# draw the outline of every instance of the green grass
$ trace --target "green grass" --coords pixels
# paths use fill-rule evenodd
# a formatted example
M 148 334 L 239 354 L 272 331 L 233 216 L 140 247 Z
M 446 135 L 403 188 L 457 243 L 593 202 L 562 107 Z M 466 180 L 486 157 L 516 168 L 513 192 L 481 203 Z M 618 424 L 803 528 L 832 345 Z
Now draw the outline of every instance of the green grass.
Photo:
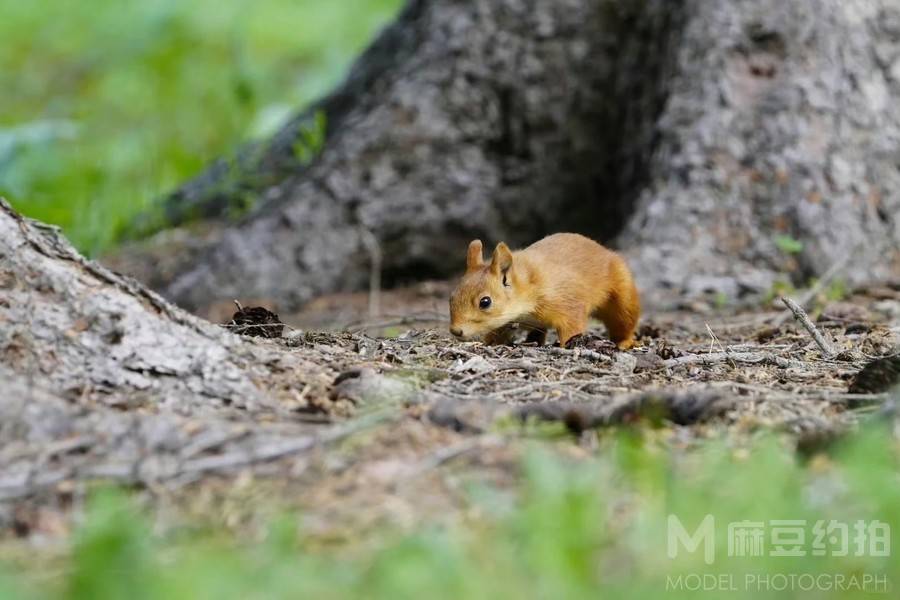
M 786 254 L 799 254 L 803 249 L 803 242 L 791 236 L 787 235 L 778 235 L 774 237 L 774 242 L 777 248 Z
M 812 576 L 818 591 L 806 595 L 818 598 L 878 598 L 882 583 L 871 583 L 867 590 L 835 589 L 837 577 L 881 577 L 892 586 L 900 585 L 900 563 L 895 556 L 856 556 L 852 541 L 849 557 L 810 556 L 813 545 L 811 530 L 817 520 L 847 522 L 862 520 L 880 520 L 897 528 L 900 519 L 897 445 L 886 432 L 873 430 L 842 446 L 833 459 L 804 464 L 773 437 L 763 435 L 750 449 L 731 448 L 723 441 L 714 441 L 693 452 L 676 456 L 641 434 L 626 434 L 603 442 L 599 458 L 575 463 L 537 446 L 525 461 L 523 490 L 512 500 L 489 490 L 472 488 L 471 499 L 481 514 L 453 527 L 428 529 L 411 535 L 385 531 L 374 544 L 364 541 L 353 547 L 323 549 L 304 538 L 301 515 L 280 517 L 254 542 L 208 531 L 152 533 L 147 522 L 122 494 L 106 492 L 93 497 L 85 523 L 77 533 L 66 564 L 49 578 L 28 560 L 23 573 L 4 579 L 9 597 L 89 599 L 264 598 L 685 598 L 689 597 L 770 598 L 804 597 L 797 589 L 759 589 L 761 575 Z M 807 519 L 806 557 L 728 557 L 726 524 L 737 520 Z M 702 551 L 667 556 L 667 522 L 673 514 L 692 532 L 707 513 L 714 515 L 717 551 L 713 565 L 705 564 Z M 711 576 L 723 576 L 727 591 L 698 592 L 673 588 L 680 576 Z
M 94 254 L 108 248 L 137 214 L 219 156 L 231 154 L 241 142 L 270 134 L 290 113 L 331 88 L 340 80 L 353 58 L 401 6 L 402 0 L 40 0 L 31 2 L 0 0 L 0 192 L 26 215 L 60 225 L 81 250 Z

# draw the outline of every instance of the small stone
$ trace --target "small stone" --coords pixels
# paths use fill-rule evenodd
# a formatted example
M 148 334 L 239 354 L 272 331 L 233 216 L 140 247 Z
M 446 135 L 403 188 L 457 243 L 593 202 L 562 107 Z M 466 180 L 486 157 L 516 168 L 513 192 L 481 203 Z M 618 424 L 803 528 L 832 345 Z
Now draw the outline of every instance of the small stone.
M 488 372 L 494 370 L 494 366 L 487 360 L 480 356 L 474 356 L 462 363 L 455 365 L 451 370 L 456 373 L 475 373 L 475 374 Z
M 400 403 L 408 400 L 412 397 L 416 387 L 408 381 L 382 375 L 369 368 L 362 368 L 350 370 L 341 374 L 336 378 L 329 396 L 333 402 L 348 401 L 356 406 L 371 405 L 369 406 L 393 403 Z
M 664 361 L 654 350 L 646 353 L 638 354 L 635 356 L 636 360 L 635 371 L 644 371 L 653 370 L 660 368 L 664 365 Z
M 638 363 L 638 359 L 633 355 L 625 352 L 616 353 L 612 367 L 613 371 L 620 375 L 629 375 L 633 373 Z

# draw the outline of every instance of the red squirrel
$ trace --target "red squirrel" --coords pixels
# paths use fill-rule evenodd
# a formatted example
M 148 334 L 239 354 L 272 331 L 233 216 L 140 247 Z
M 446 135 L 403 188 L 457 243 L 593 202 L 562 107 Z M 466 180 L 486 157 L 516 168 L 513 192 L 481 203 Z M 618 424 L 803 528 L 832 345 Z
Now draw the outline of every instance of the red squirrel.
M 526 341 L 544 344 L 548 329 L 555 329 L 561 346 L 566 346 L 572 338 L 586 331 L 589 317 L 594 317 L 606 325 L 611 339 L 622 351 L 632 347 L 640 310 L 639 296 L 631 272 L 621 256 L 587 237 L 570 233 L 560 233 L 546 237 L 522 250 L 513 253 L 503 241 L 496 245 L 490 263 L 484 263 L 482 242 L 476 239 L 468 245 L 466 272 L 450 297 L 451 333 L 461 339 L 483 336 L 487 343 L 501 343 L 509 337 L 503 331 L 510 324 L 519 323 L 531 330 Z

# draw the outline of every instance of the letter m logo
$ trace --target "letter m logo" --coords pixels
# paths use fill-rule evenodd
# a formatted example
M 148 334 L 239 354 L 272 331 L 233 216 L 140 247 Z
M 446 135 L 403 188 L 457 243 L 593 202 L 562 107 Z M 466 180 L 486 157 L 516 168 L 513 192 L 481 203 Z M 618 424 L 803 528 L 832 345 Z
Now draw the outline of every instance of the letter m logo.
M 714 517 L 710 514 L 706 515 L 693 535 L 690 535 L 676 515 L 670 514 L 668 518 L 668 525 L 667 532 L 668 536 L 667 553 L 670 559 L 677 558 L 679 551 L 679 543 L 689 553 L 695 553 L 702 542 L 704 546 L 704 559 L 706 564 L 712 564 L 715 556 L 715 536 Z

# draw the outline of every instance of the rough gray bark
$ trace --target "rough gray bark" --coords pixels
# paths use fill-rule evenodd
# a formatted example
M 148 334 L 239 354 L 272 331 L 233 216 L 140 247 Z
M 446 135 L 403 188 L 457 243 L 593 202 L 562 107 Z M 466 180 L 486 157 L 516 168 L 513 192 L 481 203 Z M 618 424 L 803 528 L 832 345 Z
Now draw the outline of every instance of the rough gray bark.
M 619 243 L 629 251 L 644 287 L 666 286 L 694 293 L 723 293 L 732 296 L 768 290 L 777 272 L 792 273 L 799 282 L 824 271 L 851 252 L 856 253 L 842 276 L 856 284 L 897 277 L 900 265 L 900 105 L 893 100 L 900 92 L 900 6 L 894 0 L 822 1 L 813 3 L 760 0 L 738 2 L 698 0 L 687 4 L 688 14 L 669 87 L 669 99 L 658 123 L 659 141 L 650 170 L 651 178 Z M 781 233 L 802 241 L 803 251 L 794 257 L 780 250 L 774 240 Z
M 267 147 L 248 150 L 242 168 L 257 160 L 252 176 L 235 185 L 224 162 L 179 192 L 172 201 L 208 215 L 261 182 L 259 210 L 226 234 L 196 262 L 192 260 L 164 291 L 177 302 L 195 309 L 214 300 L 238 296 L 271 298 L 287 309 L 324 292 L 366 286 L 370 264 L 363 231 L 372 232 L 381 247 L 386 285 L 412 277 L 447 276 L 460 270 L 462 251 L 473 236 L 523 245 L 550 230 L 585 230 L 606 240 L 621 229 L 649 153 L 654 117 L 661 105 L 663 76 L 674 15 L 667 0 L 627 3 L 586 0 L 476 0 L 469 2 L 414 0 L 355 66 L 344 86 L 318 106 L 328 114 L 329 132 L 324 151 L 308 169 L 294 161 L 291 148 L 304 115 L 288 125 Z
M 328 439 L 332 431 L 313 431 L 312 427 L 290 422 L 275 424 L 238 422 L 227 417 L 227 412 L 206 410 L 210 414 L 199 420 L 196 413 L 199 403 L 186 402 L 183 411 L 154 407 L 151 412 L 122 410 L 73 399 L 70 393 L 53 390 L 47 381 L 34 381 L 0 364 L 4 398 L 0 402 L 0 528 L 6 526 L 2 502 L 51 490 L 80 481 L 105 480 L 128 484 L 159 484 L 177 480 L 185 484 L 209 473 L 226 472 L 305 451 Z M 154 405 L 160 399 L 151 395 Z
M 261 200 L 259 209 L 177 270 L 165 293 L 191 309 L 238 295 L 270 299 L 289 309 L 320 293 L 366 286 L 371 261 L 363 243 L 367 230 L 381 244 L 387 285 L 408 277 L 447 276 L 459 271 L 464 244 L 473 237 L 522 245 L 553 231 L 574 230 L 614 244 L 626 251 L 648 298 L 659 291 L 739 297 L 768 291 L 778 273 L 787 272 L 800 284 L 852 250 L 858 251 L 846 275 L 856 284 L 900 273 L 900 105 L 890 99 L 900 91 L 900 9 L 893 0 L 823 0 L 814 4 L 766 0 L 561 0 L 553 3 L 534 0 L 415 0 L 357 63 L 344 87 L 317 106 L 329 115 L 329 133 L 323 153 L 309 168 L 297 164 L 290 151 L 304 114 L 287 126 L 270 144 L 246 152 L 238 178 L 222 164 L 176 194 L 172 205 L 210 212 L 253 191 Z M 776 242 L 777 235 L 791 236 L 804 244 L 799 255 L 788 254 Z
M 309 412 L 309 404 L 327 397 L 340 364 L 306 349 L 239 337 L 184 312 L 138 284 L 80 256 L 55 228 L 20 217 L 0 198 L 0 532 L 6 527 L 9 514 L 2 502 L 82 480 L 107 479 L 126 483 L 189 482 L 207 473 L 229 471 L 303 452 L 343 436 L 366 423 L 354 422 L 331 428 L 306 424 L 297 412 Z
M 251 343 L 177 309 L 142 286 L 81 257 L 55 229 L 20 217 L 0 198 L 0 363 L 74 401 L 125 407 L 138 406 L 150 398 L 154 406 L 160 401 L 188 412 L 226 405 L 258 412 L 278 409 L 266 386 L 280 369 L 271 365 L 293 358 L 274 347 Z M 304 366 L 299 363 L 280 367 Z

